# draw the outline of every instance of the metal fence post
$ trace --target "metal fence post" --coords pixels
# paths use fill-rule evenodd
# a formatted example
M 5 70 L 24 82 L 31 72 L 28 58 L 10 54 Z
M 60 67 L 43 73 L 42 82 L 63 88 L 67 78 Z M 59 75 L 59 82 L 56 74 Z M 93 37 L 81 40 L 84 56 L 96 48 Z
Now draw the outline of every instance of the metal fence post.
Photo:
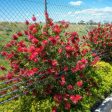
M 47 0 L 44 0 L 45 10 L 45 14 L 47 13 L 48 13 L 47 10 Z M 47 24 L 47 20 L 46 15 L 45 16 L 45 21 Z

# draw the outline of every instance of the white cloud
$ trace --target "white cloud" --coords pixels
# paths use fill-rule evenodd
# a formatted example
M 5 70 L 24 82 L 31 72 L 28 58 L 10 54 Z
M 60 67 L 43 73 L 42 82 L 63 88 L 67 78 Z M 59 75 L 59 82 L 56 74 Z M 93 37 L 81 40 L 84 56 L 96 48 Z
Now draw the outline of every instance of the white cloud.
M 72 12 L 70 13 L 69 11 L 69 15 L 80 14 L 85 14 L 98 15 L 111 14 L 112 14 L 112 7 L 106 7 L 102 8 L 97 8 L 91 9 L 93 8 L 81 10 L 79 11 Z
M 75 11 L 71 11 L 66 14 L 66 18 L 69 18 L 71 22 L 72 21 L 77 21 L 75 22 L 82 20 L 86 21 L 93 20 L 97 22 L 103 22 L 104 20 L 108 21 L 112 21 L 112 7 L 105 7 L 103 8 L 91 8 L 80 10 Z
M 68 3 L 71 5 L 74 6 L 79 6 L 84 2 L 80 1 L 72 1 Z

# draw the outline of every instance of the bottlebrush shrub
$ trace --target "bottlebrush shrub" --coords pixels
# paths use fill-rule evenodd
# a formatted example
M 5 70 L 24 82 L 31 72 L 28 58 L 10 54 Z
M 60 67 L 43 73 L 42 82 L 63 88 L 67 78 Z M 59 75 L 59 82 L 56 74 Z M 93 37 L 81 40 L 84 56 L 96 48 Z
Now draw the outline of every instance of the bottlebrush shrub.
M 88 43 L 91 43 L 91 46 L 95 52 L 99 54 L 103 60 L 108 61 L 112 61 L 112 24 L 100 25 L 99 23 L 98 27 L 94 28 L 92 31 L 88 32 L 88 35 L 83 37 L 85 38 L 84 39 L 86 38 Z
M 55 100 L 56 104 L 51 111 L 55 112 L 61 109 L 63 110 L 67 110 L 79 108 L 80 103 L 83 99 L 83 96 L 86 95 L 91 96 L 91 89 L 96 88 L 97 84 L 94 78 L 91 74 L 92 70 L 92 66 L 99 60 L 96 60 L 96 54 L 92 54 L 90 50 L 85 47 L 84 48 L 80 50 L 80 39 L 77 33 L 76 32 L 72 32 L 70 33 L 65 31 L 69 24 L 63 21 L 59 24 L 54 24 L 52 20 L 52 19 L 49 18 L 47 13 L 46 12 L 47 24 L 44 25 L 40 23 L 36 23 L 36 19 L 33 15 L 32 21 L 33 20 L 32 24 L 27 21 L 26 20 L 27 30 L 23 31 L 17 33 L 12 36 L 12 40 L 7 44 L 6 45 L 1 53 L 6 59 L 10 61 L 11 69 L 6 76 L 7 79 L 11 79 L 16 77 L 18 79 L 24 82 L 24 84 L 19 88 L 25 95 L 31 94 L 39 98 L 40 99 L 50 97 L 54 102 Z

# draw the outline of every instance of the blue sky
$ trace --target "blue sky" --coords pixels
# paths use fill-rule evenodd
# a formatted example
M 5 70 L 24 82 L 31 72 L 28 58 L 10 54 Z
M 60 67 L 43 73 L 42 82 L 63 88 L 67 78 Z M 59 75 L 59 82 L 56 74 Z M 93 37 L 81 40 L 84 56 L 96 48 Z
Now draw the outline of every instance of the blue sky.
M 112 0 L 48 0 L 48 9 L 50 17 L 54 19 L 55 21 L 64 20 L 72 22 L 77 22 L 81 20 L 88 21 L 92 19 L 93 20 L 97 22 L 110 21 L 112 21 Z M 33 13 L 38 19 L 38 21 L 44 21 L 44 0 L 0 0 L 0 21 L 25 21 L 25 19 L 29 19 L 28 20 L 32 17 Z

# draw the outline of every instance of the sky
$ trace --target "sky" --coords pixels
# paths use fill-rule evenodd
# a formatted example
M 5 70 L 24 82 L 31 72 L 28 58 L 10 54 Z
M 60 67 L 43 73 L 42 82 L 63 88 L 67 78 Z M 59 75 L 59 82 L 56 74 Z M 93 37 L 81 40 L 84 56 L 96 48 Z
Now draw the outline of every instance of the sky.
M 112 0 L 47 0 L 47 2 L 48 12 L 51 18 L 55 21 L 65 20 L 71 22 L 78 22 L 82 20 L 87 21 L 92 20 L 96 22 L 111 22 L 112 20 Z M 0 0 L 0 21 L 8 21 L 15 22 L 13 21 L 22 22 L 26 20 L 31 20 L 32 15 L 35 15 L 38 19 L 36 20 L 44 22 L 45 21 L 44 14 L 44 0 Z

